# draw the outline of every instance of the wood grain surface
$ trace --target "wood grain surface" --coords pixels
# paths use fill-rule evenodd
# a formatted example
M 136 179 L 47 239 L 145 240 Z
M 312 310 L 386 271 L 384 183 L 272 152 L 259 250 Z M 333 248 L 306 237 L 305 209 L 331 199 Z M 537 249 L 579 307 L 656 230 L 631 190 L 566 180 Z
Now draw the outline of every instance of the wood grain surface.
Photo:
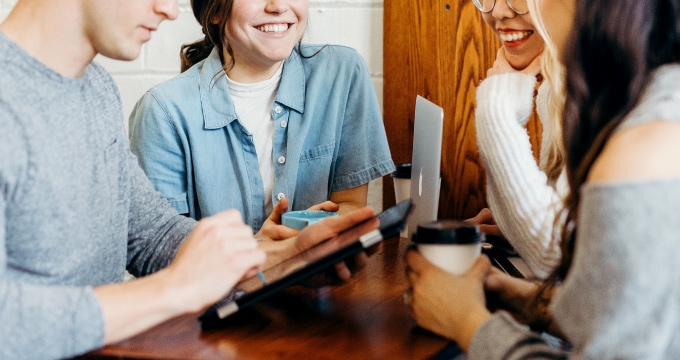
M 395 164 L 411 162 L 415 104 L 416 95 L 420 95 L 443 107 L 445 112 L 442 158 L 442 179 L 439 218 L 462 219 L 472 217 L 485 205 L 485 175 L 477 147 L 474 122 L 475 90 L 486 75 L 486 70 L 492 66 L 500 43 L 494 34 L 483 21 L 480 14 L 470 0 L 384 0 L 384 119 L 388 140 Z M 527 127 L 531 138 L 534 155 L 538 156 L 541 131 L 541 125 L 535 113 Z M 394 205 L 394 190 L 391 177 L 387 176 L 383 186 L 384 208 Z
M 229 318 L 218 328 L 202 331 L 197 320 L 198 315 L 188 315 L 171 320 L 135 337 L 82 356 L 81 359 L 336 359 L 427 359 L 437 354 L 450 343 L 446 340 L 420 328 L 411 320 L 408 309 L 402 302 L 402 296 L 407 287 L 404 258 L 407 244 L 407 239 L 391 239 L 382 244 L 382 248 L 370 257 L 368 265 L 346 284 L 336 287 L 328 287 L 317 290 L 297 286 L 289 289 L 250 310 L 246 309 Z

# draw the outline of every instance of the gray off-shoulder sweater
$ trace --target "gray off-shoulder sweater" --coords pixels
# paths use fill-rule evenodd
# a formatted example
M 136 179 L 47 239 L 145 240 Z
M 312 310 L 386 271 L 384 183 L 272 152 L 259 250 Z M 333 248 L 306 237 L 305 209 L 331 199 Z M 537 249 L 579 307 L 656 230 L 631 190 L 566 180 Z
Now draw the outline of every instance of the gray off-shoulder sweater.
M 80 79 L 65 78 L 31 57 L 0 31 L 0 359 L 46 359 L 70 357 L 103 345 L 104 325 L 99 302 L 93 291 L 95 286 L 122 281 L 126 267 L 134 275 L 143 276 L 166 266 L 173 258 L 177 248 L 194 227 L 195 221 L 178 215 L 152 187 L 130 152 L 123 125 L 122 105 L 114 82 L 102 67 L 92 63 Z
M 578 241 L 571 270 L 551 306 L 555 321 L 571 343 L 573 349 L 569 353 L 554 349 L 544 343 L 541 337 L 513 320 L 507 313 L 497 313 L 483 323 L 474 335 L 468 355 L 468 359 L 680 359 L 680 179 L 656 180 L 584 185 L 581 190 L 577 236 Z M 667 65 L 656 71 L 639 104 L 628 116 L 617 130 L 659 119 L 680 122 L 680 65 Z

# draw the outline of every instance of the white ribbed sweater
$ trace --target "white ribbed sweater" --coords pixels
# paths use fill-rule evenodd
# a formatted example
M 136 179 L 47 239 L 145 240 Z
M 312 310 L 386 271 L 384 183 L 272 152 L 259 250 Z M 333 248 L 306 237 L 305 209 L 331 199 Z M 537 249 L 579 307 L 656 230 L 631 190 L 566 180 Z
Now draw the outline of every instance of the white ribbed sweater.
M 536 80 L 534 76 L 517 73 L 508 73 L 489 77 L 477 88 L 476 129 L 479 151 L 486 171 L 487 181 L 487 200 L 495 219 L 504 235 L 516 250 L 536 277 L 545 278 L 558 263 L 561 255 L 560 247 L 561 224 L 554 226 L 555 218 L 563 205 L 562 200 L 569 191 L 564 170 L 554 186 L 549 185 L 546 174 L 540 170 L 533 156 L 530 140 L 525 128 L 533 109 Z M 540 87 L 536 103 L 538 114 L 541 119 L 548 119 L 551 93 L 548 83 Z M 551 136 L 550 121 L 542 121 L 543 126 L 541 160 L 545 161 L 547 145 Z

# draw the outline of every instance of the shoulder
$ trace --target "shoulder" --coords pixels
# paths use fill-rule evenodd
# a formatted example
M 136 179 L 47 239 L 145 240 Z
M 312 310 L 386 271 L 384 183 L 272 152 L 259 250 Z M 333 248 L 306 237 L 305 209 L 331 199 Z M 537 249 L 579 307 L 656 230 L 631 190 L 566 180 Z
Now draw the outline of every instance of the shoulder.
M 339 45 L 328 45 L 306 44 L 302 44 L 300 51 L 303 64 L 309 66 L 329 68 L 339 70 L 345 69 L 350 71 L 356 68 L 366 68 L 365 61 L 357 51 L 350 47 Z
M 172 109 L 182 112 L 182 109 L 188 108 L 193 109 L 197 106 L 200 106 L 200 88 L 198 82 L 198 72 L 193 67 L 185 72 L 158 84 L 148 89 L 140 99 L 134 109 L 142 108 L 147 111 L 154 110 L 161 110 L 165 113 L 169 113 Z
M 150 88 L 147 92 L 152 94 L 159 99 L 181 99 L 191 95 L 194 93 L 198 93 L 199 89 L 198 79 L 199 77 L 200 69 L 196 68 L 201 64 L 198 64 L 188 70 L 168 80 L 162 82 Z
M 663 178 L 680 178 L 680 164 L 677 160 L 677 154 L 680 154 L 680 122 L 674 120 L 670 121 L 666 119 L 658 119 L 627 128 L 614 134 L 607 143 L 591 169 L 588 178 L 588 182 L 613 182 L 635 180 L 645 180 Z
M 615 131 L 594 164 L 588 177 L 589 181 L 639 180 L 646 179 L 680 177 L 680 165 L 677 161 L 677 156 L 680 152 L 680 110 L 680 65 L 666 65 L 656 70 L 652 76 L 639 102 Z

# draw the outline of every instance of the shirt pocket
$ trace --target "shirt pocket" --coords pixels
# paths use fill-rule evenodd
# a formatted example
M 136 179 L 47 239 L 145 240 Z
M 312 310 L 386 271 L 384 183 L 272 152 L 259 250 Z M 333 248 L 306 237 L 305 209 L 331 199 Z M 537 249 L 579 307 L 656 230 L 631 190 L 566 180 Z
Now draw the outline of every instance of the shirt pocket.
M 297 175 L 297 184 L 295 204 L 295 209 L 304 209 L 327 200 L 329 195 L 329 181 L 332 165 L 333 156 L 335 148 L 335 142 L 314 147 L 310 149 L 303 150 L 300 157 Z

